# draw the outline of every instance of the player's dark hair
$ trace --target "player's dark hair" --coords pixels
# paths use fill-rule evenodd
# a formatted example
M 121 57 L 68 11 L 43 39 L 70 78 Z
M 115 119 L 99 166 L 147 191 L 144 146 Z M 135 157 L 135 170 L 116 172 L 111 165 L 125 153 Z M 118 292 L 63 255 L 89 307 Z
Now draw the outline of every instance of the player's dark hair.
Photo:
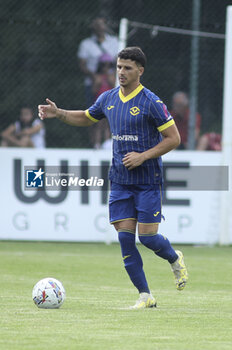
M 136 62 L 136 63 L 142 65 L 140 66 L 145 67 L 146 61 L 146 57 L 144 53 L 141 49 L 140 47 L 127 47 L 118 53 L 118 58 L 123 59 L 129 59 Z

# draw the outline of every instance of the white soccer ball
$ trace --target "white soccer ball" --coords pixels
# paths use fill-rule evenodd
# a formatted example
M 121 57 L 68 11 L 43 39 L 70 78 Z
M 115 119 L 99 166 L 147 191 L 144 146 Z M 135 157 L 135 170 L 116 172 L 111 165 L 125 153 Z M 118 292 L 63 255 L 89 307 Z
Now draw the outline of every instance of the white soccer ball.
M 59 308 L 63 303 L 65 299 L 65 290 L 61 282 L 56 279 L 52 278 L 47 278 L 40 280 L 34 287 L 32 293 L 32 297 L 35 304 L 38 308 L 51 309 Z

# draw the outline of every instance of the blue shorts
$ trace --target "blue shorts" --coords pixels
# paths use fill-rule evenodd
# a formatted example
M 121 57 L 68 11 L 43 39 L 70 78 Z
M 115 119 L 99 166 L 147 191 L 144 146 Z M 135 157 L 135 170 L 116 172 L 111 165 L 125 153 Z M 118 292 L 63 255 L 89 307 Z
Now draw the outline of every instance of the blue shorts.
M 160 223 L 161 221 L 162 215 L 161 211 L 162 207 L 162 185 L 157 184 L 139 185 L 128 185 L 120 184 L 113 182 L 111 184 L 111 189 L 109 201 L 110 221 L 111 224 L 126 219 L 133 219 L 138 221 L 138 223 L 144 223 L 148 224 L 153 223 Z

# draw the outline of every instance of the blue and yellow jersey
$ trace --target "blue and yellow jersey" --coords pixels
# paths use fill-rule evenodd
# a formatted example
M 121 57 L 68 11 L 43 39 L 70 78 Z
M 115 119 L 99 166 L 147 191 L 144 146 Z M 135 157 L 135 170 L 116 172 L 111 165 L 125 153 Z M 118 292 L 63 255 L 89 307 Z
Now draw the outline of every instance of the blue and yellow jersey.
M 161 158 L 151 159 L 146 161 L 140 166 L 132 170 L 128 170 L 122 163 L 123 157 L 129 152 L 143 152 L 157 145 L 162 139 L 160 132 L 174 124 L 174 120 L 168 111 L 164 103 L 153 93 L 148 89 L 144 87 L 140 84 L 132 93 L 125 97 L 122 93 L 119 87 L 110 90 L 103 93 L 89 109 L 85 111 L 87 117 L 96 123 L 104 117 L 108 119 L 112 135 L 113 143 L 113 156 L 112 165 L 110 170 L 109 177 L 112 181 L 122 184 L 157 184 L 162 183 L 162 163 Z

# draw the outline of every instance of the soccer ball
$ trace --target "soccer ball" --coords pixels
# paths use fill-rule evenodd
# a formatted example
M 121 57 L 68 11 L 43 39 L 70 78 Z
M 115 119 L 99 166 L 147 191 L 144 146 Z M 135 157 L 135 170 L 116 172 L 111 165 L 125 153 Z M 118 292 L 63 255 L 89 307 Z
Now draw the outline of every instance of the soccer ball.
M 60 307 L 63 303 L 65 299 L 65 290 L 61 282 L 56 279 L 52 278 L 47 278 L 40 280 L 34 287 L 32 293 L 32 297 L 35 304 L 38 308 L 51 309 L 55 309 Z

